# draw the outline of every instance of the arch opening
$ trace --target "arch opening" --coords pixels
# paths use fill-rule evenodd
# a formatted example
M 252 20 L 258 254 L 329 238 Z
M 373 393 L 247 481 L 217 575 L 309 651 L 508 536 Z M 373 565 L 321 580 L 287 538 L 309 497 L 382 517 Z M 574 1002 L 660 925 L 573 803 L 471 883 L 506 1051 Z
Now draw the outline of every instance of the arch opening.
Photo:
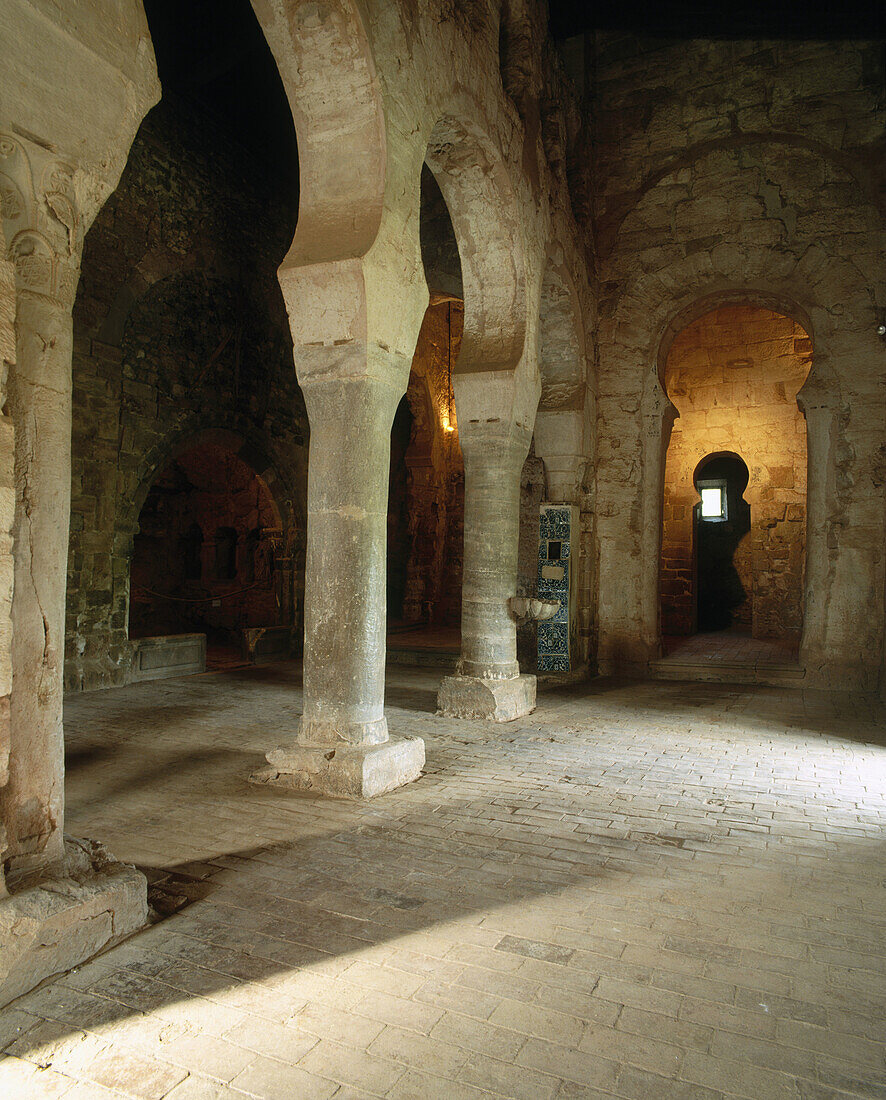
M 752 603 L 749 590 L 752 586 L 751 563 L 744 545 L 751 528 L 751 509 L 743 495 L 749 480 L 749 469 L 740 455 L 725 453 L 706 456 L 697 468 L 693 480 L 699 499 L 694 506 L 693 527 L 697 584 L 695 596 L 697 629 L 700 634 L 734 628 L 752 628 Z
M 138 515 L 150 486 L 183 443 L 207 428 L 237 435 L 243 456 L 262 476 L 271 474 L 264 455 L 273 455 L 273 491 L 290 533 L 305 494 L 308 428 L 306 411 L 292 365 L 292 339 L 276 271 L 292 242 L 299 206 L 299 151 L 283 76 L 250 0 L 196 0 L 187 6 L 169 0 L 145 0 L 146 15 L 163 89 L 163 100 L 144 117 L 119 184 L 87 233 L 74 316 L 72 448 L 72 508 L 68 567 L 65 671 L 66 687 L 76 690 L 122 684 L 140 671 L 140 650 L 130 644 L 131 549 Z M 216 522 L 180 546 L 193 581 L 215 572 Z M 303 543 L 289 546 L 287 613 L 298 622 L 303 598 Z M 240 541 L 227 554 L 229 560 L 245 552 Z
M 452 118 L 439 119 L 429 138 L 425 161 L 438 186 L 457 248 L 464 302 L 464 321 L 459 357 L 452 363 L 455 370 L 467 372 L 513 370 L 522 356 L 526 333 L 524 256 L 516 201 L 503 159 L 483 134 L 469 132 Z
M 443 651 L 455 657 L 460 649 L 460 636 L 464 506 L 464 466 L 459 444 L 451 380 L 452 365 L 458 355 L 463 319 L 461 299 L 435 294 L 426 312 L 416 346 L 407 389 L 393 421 L 388 516 L 388 651 L 390 660 L 413 660 L 417 651 Z
M 264 479 L 238 454 L 217 442 L 203 440 L 189 445 L 153 479 L 140 512 L 131 561 L 129 639 L 193 633 L 207 634 L 207 667 L 221 667 L 240 660 L 245 630 L 283 625 L 286 617 L 281 553 L 284 534 L 281 514 Z
M 659 596 L 663 651 L 669 655 L 719 657 L 733 661 L 796 661 L 803 627 L 805 572 L 807 457 L 806 422 L 796 399 L 812 365 L 812 343 L 805 328 L 794 318 L 746 298 L 688 316 L 681 327 L 672 324 L 662 355 L 662 384 L 678 415 L 668 441 L 664 474 Z

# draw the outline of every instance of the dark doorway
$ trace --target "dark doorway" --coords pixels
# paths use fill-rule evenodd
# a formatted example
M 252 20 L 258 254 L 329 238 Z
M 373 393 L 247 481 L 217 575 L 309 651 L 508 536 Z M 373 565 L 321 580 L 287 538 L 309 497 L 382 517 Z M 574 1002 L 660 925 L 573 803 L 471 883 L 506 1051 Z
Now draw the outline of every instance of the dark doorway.
M 749 471 L 743 460 L 735 454 L 722 454 L 703 459 L 695 472 L 695 484 L 701 498 L 695 507 L 695 530 L 697 581 L 697 627 L 700 632 L 722 631 L 732 628 L 751 630 L 751 601 L 748 580 L 740 548 L 751 530 L 750 507 L 742 497 L 748 483 Z
M 282 534 L 280 514 L 263 479 L 236 454 L 220 444 L 205 441 L 184 450 L 155 478 L 139 515 L 139 527 L 134 537 L 131 570 L 129 627 L 131 638 L 198 632 L 207 634 L 208 654 L 207 667 L 217 667 L 216 655 L 226 663 L 241 652 L 244 628 L 278 626 L 285 615 L 281 605 L 282 584 L 275 568 L 274 543 Z

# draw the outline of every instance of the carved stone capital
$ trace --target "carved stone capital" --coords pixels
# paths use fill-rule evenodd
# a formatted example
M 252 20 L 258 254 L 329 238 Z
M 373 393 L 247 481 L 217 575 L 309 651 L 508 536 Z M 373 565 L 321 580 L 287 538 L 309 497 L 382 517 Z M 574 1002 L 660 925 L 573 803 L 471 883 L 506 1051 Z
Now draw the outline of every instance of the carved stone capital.
M 75 166 L 35 143 L 5 131 L 0 131 L 0 208 L 7 258 L 14 265 L 17 293 L 36 295 L 56 302 L 69 310 L 73 305 L 78 280 L 83 238 L 83 227 L 75 185 Z

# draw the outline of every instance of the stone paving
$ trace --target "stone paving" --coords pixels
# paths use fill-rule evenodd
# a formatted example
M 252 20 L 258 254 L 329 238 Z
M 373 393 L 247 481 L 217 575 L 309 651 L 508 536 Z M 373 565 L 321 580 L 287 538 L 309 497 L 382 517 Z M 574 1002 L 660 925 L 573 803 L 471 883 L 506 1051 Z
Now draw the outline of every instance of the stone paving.
M 541 695 L 538 712 L 504 726 L 435 719 L 433 670 L 389 670 L 388 709 L 391 730 L 427 738 L 428 773 L 411 787 L 366 804 L 335 803 L 247 785 L 245 776 L 295 723 L 301 701 L 295 667 L 280 665 L 80 695 L 67 703 L 68 831 L 102 840 L 119 856 L 150 870 L 157 887 L 192 898 L 191 904 L 93 962 L 22 998 L 0 1014 L 0 1097 L 279 1098 L 522 1098 L 526 1100 L 619 1097 L 628 1100 L 812 1100 L 886 1096 L 886 914 L 882 849 L 886 819 L 886 714 L 866 698 L 719 684 L 597 682 Z

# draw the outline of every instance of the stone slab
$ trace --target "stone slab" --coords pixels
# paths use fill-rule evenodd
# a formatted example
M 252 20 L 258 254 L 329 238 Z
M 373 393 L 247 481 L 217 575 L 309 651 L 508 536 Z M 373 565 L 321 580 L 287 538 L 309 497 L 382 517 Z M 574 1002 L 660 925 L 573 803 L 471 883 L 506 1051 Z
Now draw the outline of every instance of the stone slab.
M 133 682 L 201 673 L 206 669 L 206 635 L 201 632 L 177 635 L 149 637 L 137 639 L 132 642 L 132 663 L 129 679 Z
M 101 950 L 124 939 L 144 926 L 148 916 L 146 878 L 132 866 L 118 862 L 99 843 L 65 837 L 65 865 L 60 877 L 0 898 L 0 1007 L 22 995 L 50 976 L 61 973 L 81 964 Z
M 513 721 L 534 711 L 536 704 L 536 676 L 525 675 L 505 680 L 490 680 L 456 675 L 444 678 L 438 692 L 438 716 L 468 719 L 483 719 L 501 722 Z
M 297 743 L 279 748 L 267 754 L 269 765 L 250 775 L 250 783 L 318 793 L 332 798 L 367 799 L 386 793 L 418 778 L 425 763 L 424 741 L 418 737 L 392 738 L 379 745 L 356 746 L 345 743 L 335 746 L 305 746 Z

